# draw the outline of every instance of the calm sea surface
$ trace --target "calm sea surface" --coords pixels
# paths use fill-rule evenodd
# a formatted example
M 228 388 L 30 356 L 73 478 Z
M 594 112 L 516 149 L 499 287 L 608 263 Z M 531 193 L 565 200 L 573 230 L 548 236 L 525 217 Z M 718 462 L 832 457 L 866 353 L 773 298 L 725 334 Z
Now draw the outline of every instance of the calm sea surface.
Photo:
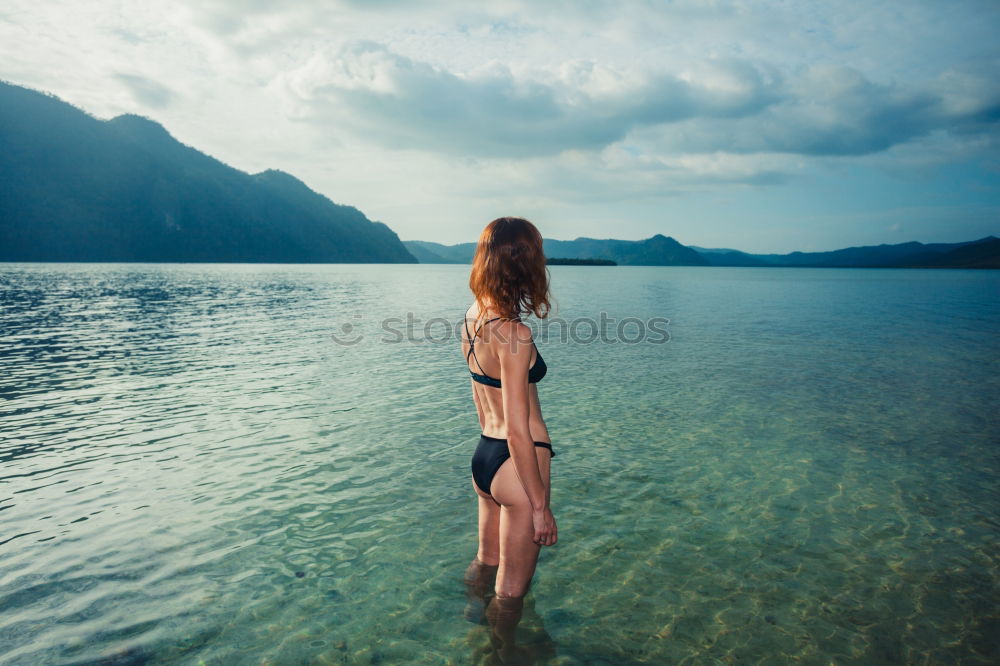
M 469 302 L 466 266 L 126 264 L 0 264 L 0 664 L 466 664 L 491 659 L 488 627 L 466 621 L 462 573 L 477 548 L 469 460 L 479 434 L 468 377 L 453 330 Z M 561 540 L 542 555 L 521 628 L 521 641 L 540 664 L 998 663 L 1000 649 L 1000 271 L 614 267 L 551 267 L 559 324 L 536 332 L 550 371 L 538 388 L 555 449 L 552 500 Z M 669 319 L 665 335 L 645 327 L 654 316 Z

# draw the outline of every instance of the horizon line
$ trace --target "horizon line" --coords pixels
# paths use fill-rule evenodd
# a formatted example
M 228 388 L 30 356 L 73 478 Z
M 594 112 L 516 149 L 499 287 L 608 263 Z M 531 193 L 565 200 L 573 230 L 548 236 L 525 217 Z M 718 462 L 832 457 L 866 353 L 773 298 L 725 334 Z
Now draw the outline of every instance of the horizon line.
M 614 238 L 602 238 L 591 236 L 580 236 L 570 239 L 551 238 L 543 236 L 543 240 L 552 240 L 562 242 L 572 242 L 579 239 L 612 240 L 630 242 L 639 242 L 653 238 L 658 235 L 671 238 L 685 247 L 692 248 L 696 251 L 700 248 L 707 250 L 725 250 L 739 252 L 750 255 L 785 255 L 797 252 L 810 253 L 832 252 L 846 249 L 903 245 L 910 243 L 918 243 L 922 245 L 971 243 L 998 238 L 996 234 L 1000 234 L 1000 229 L 994 235 L 993 233 L 972 240 L 954 241 L 924 241 L 910 240 L 897 243 L 882 243 L 870 245 L 848 245 L 826 250 L 792 250 L 788 252 L 752 252 L 730 247 L 721 248 L 698 245 L 689 245 L 680 241 L 676 238 L 659 232 L 647 237 L 638 239 Z M 475 245 L 478 241 L 462 241 L 455 243 L 447 243 L 439 241 L 430 241 L 423 239 L 404 239 L 400 238 L 400 242 L 426 242 L 451 247 L 458 245 L 469 244 Z

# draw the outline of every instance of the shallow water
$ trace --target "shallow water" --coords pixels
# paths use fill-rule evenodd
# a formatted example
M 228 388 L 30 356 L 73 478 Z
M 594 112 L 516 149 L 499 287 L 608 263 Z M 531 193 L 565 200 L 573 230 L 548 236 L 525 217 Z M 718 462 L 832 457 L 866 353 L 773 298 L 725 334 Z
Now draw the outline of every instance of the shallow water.
M 0 264 L 0 664 L 479 663 L 490 656 L 487 628 L 466 621 L 462 573 L 475 551 L 475 503 L 467 466 L 479 433 L 458 343 L 451 331 L 468 305 L 465 266 L 121 264 Z M 538 664 L 766 663 L 996 663 L 1000 658 L 1000 448 L 1000 272 L 942 270 L 551 267 L 559 317 L 573 325 L 574 336 L 539 328 L 535 334 L 550 371 L 538 388 L 555 449 L 553 502 L 561 543 L 543 551 L 520 632 Z M 629 323 L 624 344 L 611 323 L 604 341 L 590 339 L 602 312 L 611 319 L 669 317 L 669 339 Z

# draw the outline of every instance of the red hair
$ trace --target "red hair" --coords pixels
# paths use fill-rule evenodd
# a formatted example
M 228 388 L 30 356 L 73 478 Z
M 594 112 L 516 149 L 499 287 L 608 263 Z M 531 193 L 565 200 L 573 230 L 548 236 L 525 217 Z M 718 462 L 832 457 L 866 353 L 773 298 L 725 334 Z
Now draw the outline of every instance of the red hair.
M 544 318 L 550 311 L 549 281 L 550 277 L 544 253 L 542 235 L 532 223 L 522 218 L 503 217 L 490 222 L 480 235 L 473 260 L 469 283 L 480 312 L 486 312 L 488 306 L 504 319 L 519 319 L 522 313 Z

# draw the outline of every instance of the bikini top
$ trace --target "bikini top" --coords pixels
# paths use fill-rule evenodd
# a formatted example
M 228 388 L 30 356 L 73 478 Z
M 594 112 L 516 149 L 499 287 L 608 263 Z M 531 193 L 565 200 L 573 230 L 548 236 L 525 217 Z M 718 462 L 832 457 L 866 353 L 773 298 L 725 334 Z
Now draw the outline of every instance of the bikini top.
M 469 355 L 473 357 L 482 374 L 476 373 L 470 369 L 470 373 L 473 380 L 484 385 L 501 388 L 501 380 L 487 375 L 479 363 L 474 351 L 474 342 L 480 331 L 486 324 L 501 318 L 496 317 L 485 322 L 477 328 L 475 334 L 469 334 L 468 319 L 466 318 L 465 323 L 466 331 L 470 345 L 466 360 L 468 365 Z M 529 370 L 528 375 L 528 383 L 536 383 L 544 377 L 547 371 L 547 366 L 544 361 L 533 340 L 531 345 L 535 346 L 536 354 L 536 360 Z

